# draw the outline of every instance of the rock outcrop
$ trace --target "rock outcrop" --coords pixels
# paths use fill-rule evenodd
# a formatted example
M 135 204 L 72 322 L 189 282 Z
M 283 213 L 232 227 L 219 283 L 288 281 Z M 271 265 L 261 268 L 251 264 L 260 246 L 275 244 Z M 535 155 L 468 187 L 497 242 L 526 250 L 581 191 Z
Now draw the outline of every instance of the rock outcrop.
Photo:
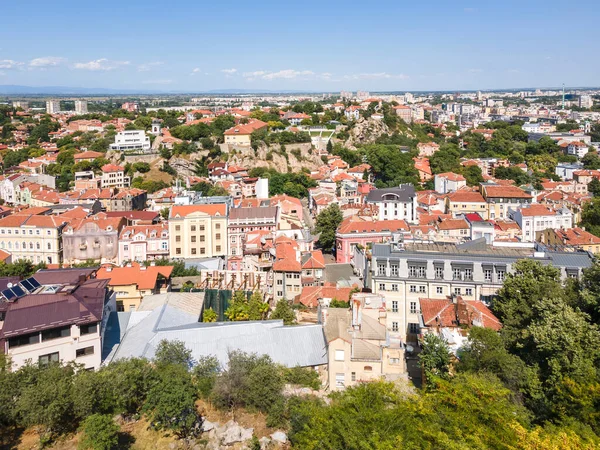
M 379 137 L 385 134 L 389 134 L 390 131 L 388 127 L 383 121 L 370 118 L 367 119 L 360 117 L 353 128 L 349 130 L 349 137 L 345 144 L 347 148 L 355 149 L 358 145 L 374 143 Z

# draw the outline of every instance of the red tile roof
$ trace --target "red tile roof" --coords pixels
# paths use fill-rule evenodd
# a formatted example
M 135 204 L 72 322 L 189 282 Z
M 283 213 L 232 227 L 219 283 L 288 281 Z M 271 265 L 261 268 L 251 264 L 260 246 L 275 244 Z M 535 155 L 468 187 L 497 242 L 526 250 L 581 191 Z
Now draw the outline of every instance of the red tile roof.
M 207 205 L 177 205 L 172 207 L 170 213 L 170 218 L 185 217 L 193 213 L 199 212 L 213 216 L 226 216 L 226 204 L 209 204 Z
M 109 286 L 122 286 L 137 285 L 137 290 L 149 290 L 155 287 L 159 276 L 169 279 L 174 268 L 173 266 L 149 266 L 144 269 L 139 264 L 134 262 L 130 267 L 114 267 L 108 271 L 106 267 L 101 267 L 98 271 L 96 275 L 98 279 L 109 279 Z
M 476 300 L 466 300 L 458 296 L 455 303 L 452 298 L 440 299 L 420 298 L 420 304 L 421 312 L 425 326 L 432 327 L 440 326 L 445 327 L 457 328 L 463 325 L 471 326 L 475 324 L 498 331 L 502 326 L 501 323 L 487 307 L 487 306 L 480 301 Z

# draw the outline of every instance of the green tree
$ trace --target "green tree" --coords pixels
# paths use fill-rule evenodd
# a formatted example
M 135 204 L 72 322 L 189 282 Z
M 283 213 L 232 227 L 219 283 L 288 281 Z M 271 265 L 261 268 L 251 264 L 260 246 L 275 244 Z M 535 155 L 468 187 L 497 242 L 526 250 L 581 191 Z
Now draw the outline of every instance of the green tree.
M 588 185 L 588 192 L 592 193 L 595 197 L 599 195 L 600 193 L 600 182 L 597 178 L 593 178 Z
M 321 248 L 325 251 L 329 252 L 333 250 L 335 242 L 335 238 L 337 229 L 343 220 L 343 216 L 342 212 L 337 204 L 331 204 L 318 215 L 316 220 L 315 229 L 316 233 L 319 233 L 319 239 L 318 241 Z
M 218 317 L 216 312 L 211 308 L 209 308 L 203 311 L 203 322 L 216 322 Z
M 586 230 L 595 235 L 600 237 L 600 197 L 594 197 L 589 201 L 584 204 L 582 212 L 582 219 L 580 225 L 586 228 Z
M 280 299 L 277 303 L 271 315 L 270 319 L 282 319 L 285 325 L 292 325 L 296 323 L 296 316 L 294 311 L 291 307 L 288 301 L 284 299 Z
M 78 448 L 85 450 L 111 450 L 118 446 L 120 428 L 109 415 L 93 414 L 85 419 L 81 427 L 82 433 Z
M 426 333 L 422 341 L 422 350 L 419 356 L 419 361 L 426 378 L 430 382 L 436 378 L 447 378 L 449 374 L 451 358 L 451 353 L 447 343 L 443 338 L 431 333 Z
M 230 321 L 263 320 L 267 317 L 269 309 L 268 303 L 264 302 L 262 295 L 259 291 L 256 291 L 248 297 L 244 291 L 237 291 L 234 294 L 228 308 L 224 314 Z
M 208 398 L 211 393 L 218 376 L 221 371 L 221 367 L 217 358 L 213 356 L 201 356 L 194 367 L 193 372 L 196 385 L 200 394 L 204 398 Z
M 194 363 L 191 350 L 187 349 L 182 341 L 176 340 L 161 340 L 158 345 L 155 352 L 154 361 L 158 367 L 168 365 L 177 365 L 188 369 L 192 367 Z

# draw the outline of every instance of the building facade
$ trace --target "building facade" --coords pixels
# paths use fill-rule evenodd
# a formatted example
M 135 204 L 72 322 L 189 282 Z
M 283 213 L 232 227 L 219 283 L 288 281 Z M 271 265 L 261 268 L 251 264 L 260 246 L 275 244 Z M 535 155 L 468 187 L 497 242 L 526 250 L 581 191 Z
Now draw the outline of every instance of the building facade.
M 227 204 L 207 204 L 205 205 L 178 205 L 171 208 L 169 219 L 169 249 L 171 258 L 198 258 L 223 257 L 228 254 L 227 223 Z

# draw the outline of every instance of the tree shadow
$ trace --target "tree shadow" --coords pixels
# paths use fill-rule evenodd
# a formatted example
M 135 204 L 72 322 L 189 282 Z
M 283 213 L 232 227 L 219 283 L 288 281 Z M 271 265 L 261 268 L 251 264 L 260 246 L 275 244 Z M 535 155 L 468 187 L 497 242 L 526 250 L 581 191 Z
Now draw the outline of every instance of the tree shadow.
M 118 447 L 116 447 L 120 450 L 130 449 L 131 447 L 135 442 L 135 437 L 128 433 L 123 432 L 119 432 L 118 437 Z
M 11 450 L 16 449 L 21 442 L 21 438 L 25 428 L 13 427 L 0 427 L 0 450 Z

